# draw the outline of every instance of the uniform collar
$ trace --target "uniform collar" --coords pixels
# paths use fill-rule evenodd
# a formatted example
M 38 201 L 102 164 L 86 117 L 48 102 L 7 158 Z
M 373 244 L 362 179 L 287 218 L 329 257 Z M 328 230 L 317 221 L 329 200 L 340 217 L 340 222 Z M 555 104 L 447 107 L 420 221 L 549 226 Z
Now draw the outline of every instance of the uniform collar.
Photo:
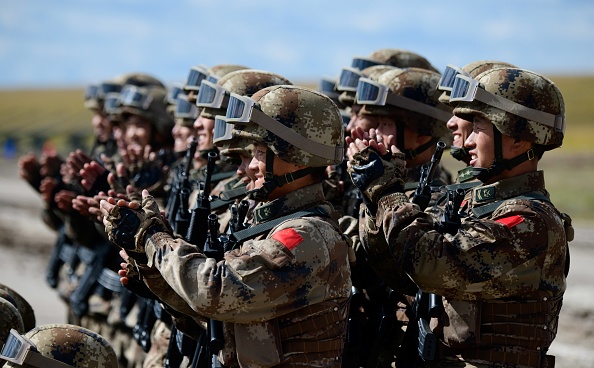
M 470 192 L 470 200 L 473 204 L 474 207 L 479 206 L 496 201 L 508 199 L 532 192 L 545 190 L 544 176 L 543 171 L 535 171 L 533 172 L 527 173 L 510 178 L 501 180 L 495 183 L 487 185 L 482 185 L 472 189 Z
M 302 208 L 307 208 L 313 205 L 324 201 L 325 199 L 321 182 L 295 190 L 283 197 L 282 197 L 269 202 L 260 203 L 254 210 L 254 223 L 259 223 L 268 221 L 288 214 Z

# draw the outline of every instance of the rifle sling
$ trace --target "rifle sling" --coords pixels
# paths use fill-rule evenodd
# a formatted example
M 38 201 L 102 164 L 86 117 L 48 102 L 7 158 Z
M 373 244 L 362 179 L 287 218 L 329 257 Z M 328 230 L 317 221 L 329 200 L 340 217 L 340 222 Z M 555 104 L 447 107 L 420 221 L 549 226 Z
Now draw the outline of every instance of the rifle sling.
M 551 203 L 550 199 L 546 196 L 542 194 L 536 193 L 530 193 L 523 195 L 504 200 L 497 201 L 486 204 L 482 206 L 472 208 L 470 212 L 477 218 L 481 218 L 491 214 L 502 204 L 507 201 L 513 199 L 539 200 Z
M 285 221 L 296 218 L 314 216 L 331 217 L 325 211 L 318 207 L 301 211 L 300 211 L 284 216 L 278 218 L 243 230 L 230 234 L 230 242 L 234 244 L 241 244 L 247 240 L 252 239 L 262 234 L 267 233 L 275 227 Z

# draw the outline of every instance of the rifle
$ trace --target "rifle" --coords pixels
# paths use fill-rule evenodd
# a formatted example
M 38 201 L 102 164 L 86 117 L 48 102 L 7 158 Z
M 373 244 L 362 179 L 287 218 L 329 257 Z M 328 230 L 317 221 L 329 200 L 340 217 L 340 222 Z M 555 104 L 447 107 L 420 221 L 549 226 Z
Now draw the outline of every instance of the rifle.
M 432 317 L 438 317 L 443 311 L 443 304 L 440 296 L 433 294 L 428 294 L 419 289 L 416 296 L 413 308 L 413 312 L 417 320 L 418 334 L 418 353 L 423 361 L 429 361 L 433 360 L 437 349 L 437 336 L 430 330 L 429 322 Z M 418 185 L 415 191 L 412 203 L 417 204 L 423 212 L 429 204 L 431 197 L 431 185 L 442 156 L 446 146 L 444 142 L 437 141 L 436 149 L 430 161 L 429 165 L 423 165 L 421 169 L 421 173 Z
M 189 177 L 189 173 L 193 163 L 193 157 L 197 148 L 197 140 L 194 138 L 188 146 L 184 160 L 184 165 L 183 170 L 179 171 L 172 184 L 167 203 L 166 210 L 166 216 L 169 223 L 173 225 L 176 233 L 181 234 L 185 234 L 187 231 L 187 223 L 189 219 L 188 203 L 191 187 Z M 180 221 L 182 225 L 178 225 L 178 221 Z M 185 208 L 180 209 L 180 206 Z
M 459 212 L 465 193 L 464 189 L 458 188 L 455 190 L 447 190 L 447 199 L 443 214 L 441 216 L 440 221 L 435 224 L 437 232 L 443 233 L 448 233 L 452 235 L 456 234 L 461 224 L 461 220 Z
M 208 221 L 208 216 L 210 213 L 210 194 L 209 196 L 212 175 L 215 167 L 216 160 L 219 155 L 215 152 L 208 152 L 208 161 L 205 174 L 205 178 L 202 190 L 197 197 L 195 206 L 192 210 L 189 226 L 186 239 L 189 243 L 201 246 L 205 244 L 207 236 L 207 232 L 203 230 Z
M 437 141 L 436 149 L 430 161 L 429 166 L 423 165 L 421 169 L 421 173 L 417 188 L 416 188 L 412 202 L 418 205 L 423 211 L 428 206 L 431 198 L 431 184 L 436 171 L 446 146 L 445 142 Z

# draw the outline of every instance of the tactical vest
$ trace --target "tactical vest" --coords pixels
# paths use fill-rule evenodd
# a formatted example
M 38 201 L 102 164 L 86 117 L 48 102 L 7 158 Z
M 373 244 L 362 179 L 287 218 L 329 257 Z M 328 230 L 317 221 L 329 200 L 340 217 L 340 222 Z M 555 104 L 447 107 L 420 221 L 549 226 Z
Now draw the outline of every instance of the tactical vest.
M 546 368 L 554 368 L 554 356 L 545 355 L 556 335 L 559 315 L 561 309 L 563 295 L 552 298 L 544 297 L 540 300 L 518 300 L 510 299 L 477 301 L 443 300 L 446 313 L 449 319 L 443 329 L 443 340 L 446 344 L 440 346 L 440 355 L 442 359 L 449 360 L 478 361 L 503 363 L 510 366 Z M 475 217 L 482 218 L 489 216 L 506 200 L 501 200 L 471 209 L 470 214 Z M 573 240 L 573 230 L 569 216 L 558 213 L 565 225 L 567 242 Z M 512 199 L 538 200 L 551 203 L 548 197 L 538 193 L 529 193 Z M 565 271 L 566 277 L 569 267 L 569 251 L 568 249 Z M 463 315 L 476 317 L 469 319 L 460 318 Z

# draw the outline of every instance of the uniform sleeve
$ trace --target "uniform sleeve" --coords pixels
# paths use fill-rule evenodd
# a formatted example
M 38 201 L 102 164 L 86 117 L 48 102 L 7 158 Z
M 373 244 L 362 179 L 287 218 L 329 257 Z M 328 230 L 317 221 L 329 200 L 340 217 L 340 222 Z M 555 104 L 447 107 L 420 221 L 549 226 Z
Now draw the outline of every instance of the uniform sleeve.
M 366 222 L 370 252 L 375 261 L 384 264 L 380 268 L 383 275 L 390 269 L 406 273 L 422 290 L 453 298 L 469 300 L 501 298 L 522 294 L 536 294 L 538 290 L 556 293 L 564 289 L 563 265 L 565 260 L 565 242 L 563 225 L 551 206 L 537 201 L 517 200 L 507 201 L 495 211 L 489 219 L 464 218 L 460 229 L 455 235 L 441 234 L 434 230 L 434 221 L 429 214 L 420 211 L 418 207 L 405 201 L 403 195 L 394 194 L 380 201 L 376 217 Z M 399 283 L 397 276 L 389 275 L 387 281 Z
M 181 240 L 175 240 L 162 233 L 151 236 L 146 245 L 150 266 L 157 268 L 176 293 L 180 295 L 197 314 L 223 321 L 241 323 L 268 320 L 329 298 L 348 295 L 350 288 L 344 280 L 349 278 L 347 259 L 347 244 L 333 227 L 323 220 L 308 218 L 286 221 L 271 232 L 266 239 L 246 241 L 240 248 L 227 253 L 222 261 L 217 263 L 214 259 L 206 258 L 196 247 Z M 171 242 L 176 242 L 176 247 L 170 247 Z M 343 284 L 342 288 L 335 287 Z

